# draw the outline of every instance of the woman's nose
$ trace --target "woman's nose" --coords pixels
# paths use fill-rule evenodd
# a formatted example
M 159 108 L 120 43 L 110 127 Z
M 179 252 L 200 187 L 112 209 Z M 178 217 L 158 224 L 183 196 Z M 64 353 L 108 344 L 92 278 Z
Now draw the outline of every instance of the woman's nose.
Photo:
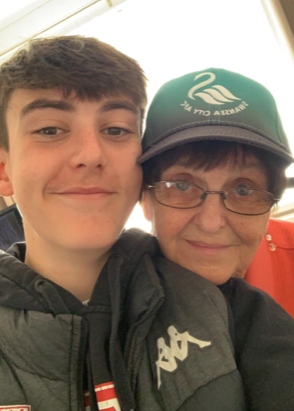
M 205 232 L 209 232 L 213 233 L 218 231 L 225 223 L 225 216 L 226 210 L 224 206 L 222 198 L 220 193 L 208 193 L 205 198 L 202 204 L 195 208 L 194 222 Z

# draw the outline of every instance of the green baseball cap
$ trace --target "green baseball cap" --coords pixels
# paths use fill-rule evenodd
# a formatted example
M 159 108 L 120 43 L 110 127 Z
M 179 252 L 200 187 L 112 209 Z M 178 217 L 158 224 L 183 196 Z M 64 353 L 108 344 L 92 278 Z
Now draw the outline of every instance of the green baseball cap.
M 142 142 L 143 153 L 139 160 L 141 164 L 155 156 L 179 145 L 202 140 L 226 140 L 256 146 L 269 151 L 284 159 L 289 164 L 294 161 L 287 138 L 283 129 L 274 98 L 266 88 L 257 82 L 239 74 L 222 69 L 211 68 L 203 71 L 190 73 L 165 83 L 156 94 L 150 106 L 147 117 L 145 131 Z

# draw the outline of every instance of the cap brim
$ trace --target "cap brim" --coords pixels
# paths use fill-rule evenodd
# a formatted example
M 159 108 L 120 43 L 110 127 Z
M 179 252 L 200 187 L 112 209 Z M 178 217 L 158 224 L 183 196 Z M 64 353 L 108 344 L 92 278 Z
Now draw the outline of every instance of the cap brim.
M 230 126 L 210 125 L 212 126 L 199 126 L 185 129 L 167 136 L 150 148 L 138 159 L 138 163 L 141 164 L 153 157 L 180 145 L 203 140 L 217 140 L 232 141 L 255 146 L 269 151 L 285 159 L 289 163 L 294 161 L 293 157 L 286 151 L 286 149 L 273 142 L 268 138 L 245 128 Z

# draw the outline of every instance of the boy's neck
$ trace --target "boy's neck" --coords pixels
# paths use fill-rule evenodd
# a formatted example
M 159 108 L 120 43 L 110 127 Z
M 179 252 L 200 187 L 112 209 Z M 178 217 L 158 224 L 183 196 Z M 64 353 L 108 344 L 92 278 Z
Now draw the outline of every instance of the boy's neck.
M 71 250 L 53 247 L 47 244 L 45 248 L 35 242 L 32 244 L 27 240 L 27 247 L 25 263 L 41 275 L 57 284 L 73 294 L 77 298 L 82 301 L 90 299 L 93 290 L 102 268 L 109 256 L 110 249 L 96 250 Z

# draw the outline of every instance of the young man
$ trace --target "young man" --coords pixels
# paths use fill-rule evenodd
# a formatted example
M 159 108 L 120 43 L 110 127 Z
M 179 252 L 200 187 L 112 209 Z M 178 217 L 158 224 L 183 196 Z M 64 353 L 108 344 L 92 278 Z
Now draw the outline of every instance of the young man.
M 79 410 L 84 408 L 96 410 L 98 401 L 99 409 L 120 409 L 113 382 L 112 372 L 121 383 L 118 388 L 121 406 L 125 409 L 134 408 L 132 395 L 121 367 L 122 359 L 117 341 L 108 341 L 112 324 L 110 320 L 112 295 L 108 287 L 108 277 L 99 275 L 104 264 L 110 258 L 111 248 L 119 236 L 130 213 L 140 195 L 142 175 L 137 160 L 141 152 L 140 135 L 146 101 L 145 76 L 136 62 L 108 45 L 91 38 L 70 36 L 35 40 L 0 67 L 0 195 L 13 196 L 22 214 L 26 243 L 12 248 L 8 255 L 2 252 L 0 262 L 1 315 L 0 408 L 7 405 L 12 410 Z
M 234 411 L 244 410 L 242 385 L 235 361 L 230 337 L 226 304 L 222 294 L 215 285 L 193 274 L 193 293 L 197 290 L 196 312 L 200 312 L 188 333 L 176 324 L 169 308 L 173 306 L 173 291 L 177 276 L 172 276 L 167 262 L 166 279 L 167 287 L 163 285 L 152 260 L 159 251 L 155 239 L 137 231 L 120 235 L 126 220 L 140 194 L 142 177 L 137 161 L 141 153 L 139 137 L 146 100 L 144 74 L 135 62 L 112 48 L 94 39 L 75 37 L 36 40 L 0 68 L 0 194 L 7 196 L 13 195 L 23 217 L 26 244 L 18 244 L 0 256 L 0 406 L 11 410 L 52 411 L 104 410 L 127 411 L 135 409 L 143 411 L 172 410 L 170 406 L 158 402 L 157 385 L 151 374 L 151 369 L 162 381 L 162 388 L 166 387 L 164 371 L 178 368 L 176 358 L 193 360 L 212 387 L 218 388 L 215 396 L 197 386 L 187 409 L 195 411 L 195 399 L 201 408 Z M 178 408 L 184 398 L 190 397 L 191 389 L 180 371 L 175 377 L 182 387 L 180 400 L 173 403 Z M 170 353 L 162 337 L 168 328 L 172 342 Z M 150 332 L 155 317 L 162 322 L 156 333 Z M 157 360 L 149 364 L 149 347 Z M 184 312 L 177 318 L 185 322 Z M 191 342 L 194 350 L 186 351 Z M 229 396 L 223 396 L 224 391 L 230 392 Z

